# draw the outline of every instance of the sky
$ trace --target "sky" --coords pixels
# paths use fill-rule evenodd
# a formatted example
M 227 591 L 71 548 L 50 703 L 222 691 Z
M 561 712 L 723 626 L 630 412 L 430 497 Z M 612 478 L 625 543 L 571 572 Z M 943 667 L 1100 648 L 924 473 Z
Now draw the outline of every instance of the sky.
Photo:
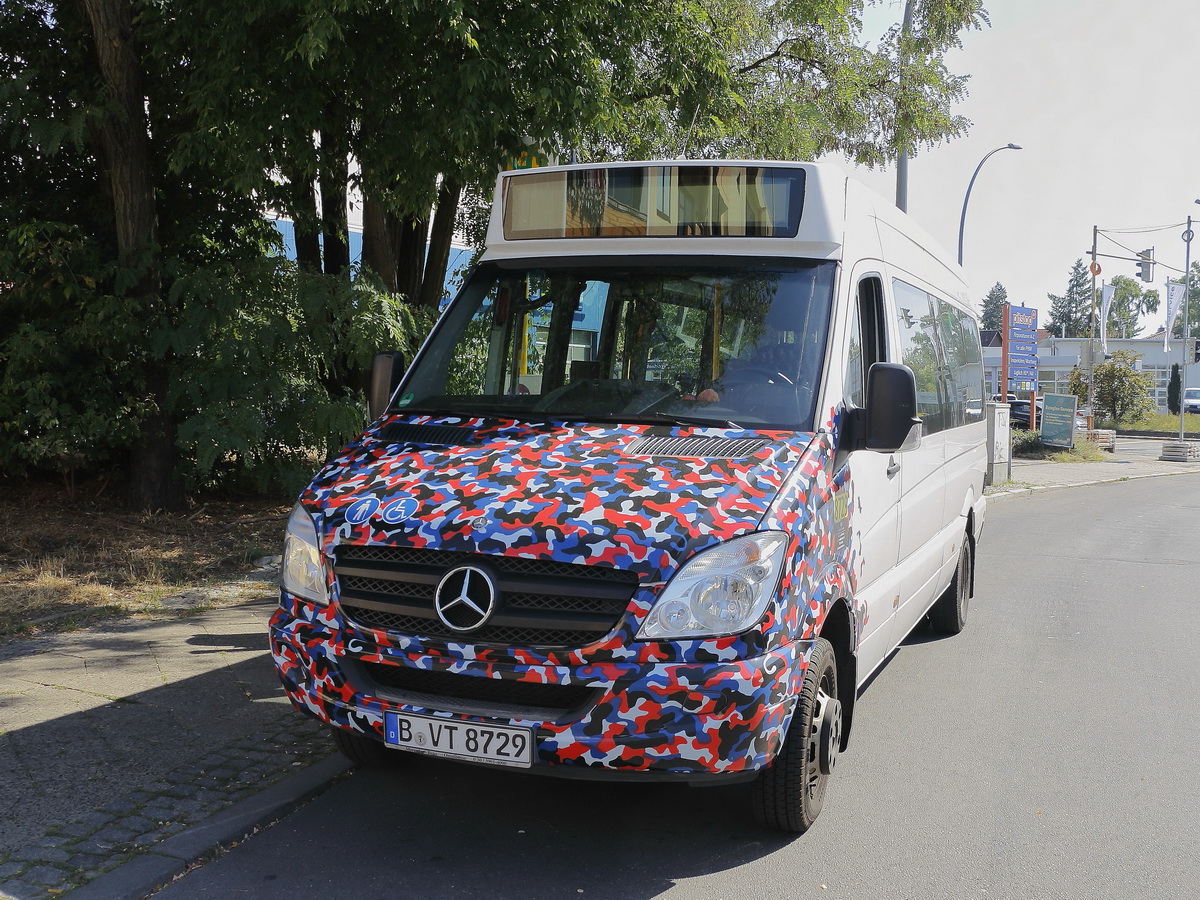
M 1184 221 L 1200 215 L 1200 115 L 1200 4 L 1193 0 L 983 0 L 992 25 L 963 35 L 963 48 L 946 55 L 949 70 L 970 76 L 967 98 L 955 108 L 973 123 L 966 136 L 915 154 L 909 164 L 908 213 L 956 257 L 963 203 L 973 172 L 988 152 L 1012 142 L 1024 148 L 994 153 L 979 171 L 968 202 L 963 237 L 963 265 L 979 303 L 997 281 L 1006 288 L 1010 303 L 1038 308 L 1040 326 L 1049 319 L 1048 293 L 1063 295 L 1075 260 L 1090 262 L 1093 225 L 1101 228 L 1098 251 L 1124 257 L 1153 246 L 1155 254 L 1154 284 L 1163 299 L 1158 311 L 1140 320 L 1149 335 L 1165 322 L 1165 279 L 1183 272 L 1185 258 Z M 863 36 L 874 37 L 903 16 L 902 0 L 884 0 L 866 11 Z M 858 178 L 894 203 L 895 168 L 869 170 L 848 166 Z M 1102 258 L 1099 282 L 1117 275 L 1137 277 L 1136 262 Z M 1192 243 L 1192 260 L 1200 259 L 1199 238 Z

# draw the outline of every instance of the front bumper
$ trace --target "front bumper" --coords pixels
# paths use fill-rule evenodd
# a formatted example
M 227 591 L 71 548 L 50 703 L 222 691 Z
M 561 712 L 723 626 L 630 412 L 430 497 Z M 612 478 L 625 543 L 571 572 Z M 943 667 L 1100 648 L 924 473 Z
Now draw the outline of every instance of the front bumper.
M 656 664 L 588 660 L 581 665 L 560 666 L 418 656 L 388 644 L 381 632 L 368 641 L 347 632 L 333 609 L 286 603 L 272 617 L 270 631 L 271 652 L 286 693 L 295 706 L 329 724 L 382 739 L 386 711 L 440 716 L 452 721 L 532 727 L 535 747 L 532 771 L 566 777 L 603 778 L 623 776 L 673 780 L 723 780 L 765 768 L 782 744 L 812 642 L 791 643 L 752 659 Z M 380 673 L 412 674 L 414 668 L 441 681 L 481 678 L 504 681 L 510 688 L 562 686 L 572 698 L 587 698 L 568 708 L 549 710 L 448 697 L 443 699 L 387 688 Z

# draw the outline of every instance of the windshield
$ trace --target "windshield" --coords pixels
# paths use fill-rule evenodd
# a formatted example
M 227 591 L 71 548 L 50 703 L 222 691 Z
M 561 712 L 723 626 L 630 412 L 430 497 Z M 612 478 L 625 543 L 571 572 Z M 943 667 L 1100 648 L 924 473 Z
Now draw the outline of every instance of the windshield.
M 393 408 L 426 412 L 634 422 L 651 421 L 811 430 L 831 304 L 835 263 L 791 262 L 787 265 L 719 264 L 674 259 L 661 265 L 588 261 L 531 267 L 491 264 L 479 267 L 439 326 L 394 401 Z

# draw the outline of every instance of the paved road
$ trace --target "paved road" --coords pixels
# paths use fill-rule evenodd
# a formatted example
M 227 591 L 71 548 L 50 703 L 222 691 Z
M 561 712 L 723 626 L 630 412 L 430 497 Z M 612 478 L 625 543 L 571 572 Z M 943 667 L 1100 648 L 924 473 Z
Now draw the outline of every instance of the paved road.
M 1194 535 L 1200 507 L 1200 474 L 1035 493 L 1024 501 L 992 504 L 978 564 L 978 593 L 967 632 L 953 639 L 910 638 L 862 694 L 851 750 L 843 756 L 822 817 L 804 838 L 788 839 L 756 830 L 748 814 L 745 788 L 690 789 L 673 786 L 612 786 L 553 781 L 417 758 L 392 771 L 357 771 L 294 814 L 159 893 L 161 900 L 216 897 L 637 898 L 937 898 L 1155 898 L 1193 896 L 1200 879 L 1200 777 L 1196 776 L 1200 697 L 1200 622 L 1195 609 L 1200 563 Z

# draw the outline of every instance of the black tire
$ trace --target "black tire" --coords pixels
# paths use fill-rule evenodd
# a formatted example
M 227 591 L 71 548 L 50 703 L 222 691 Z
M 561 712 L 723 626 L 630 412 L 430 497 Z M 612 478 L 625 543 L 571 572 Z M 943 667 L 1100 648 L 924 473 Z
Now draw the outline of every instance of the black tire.
M 966 624 L 970 600 L 973 594 L 974 553 L 970 539 L 964 536 L 955 572 L 950 584 L 943 594 L 935 603 L 930 612 L 930 625 L 934 632 L 947 635 L 956 635 L 962 632 Z
M 356 732 L 332 726 L 331 734 L 338 751 L 350 761 L 360 766 L 375 767 L 389 765 L 397 761 L 403 751 L 390 749 L 381 741 Z
M 836 659 L 832 644 L 819 637 L 815 643 L 793 716 L 781 749 L 774 759 L 752 784 L 752 799 L 754 814 L 759 823 L 769 828 L 801 835 L 810 828 L 820 813 L 827 785 L 841 743 L 842 713 L 838 700 Z

